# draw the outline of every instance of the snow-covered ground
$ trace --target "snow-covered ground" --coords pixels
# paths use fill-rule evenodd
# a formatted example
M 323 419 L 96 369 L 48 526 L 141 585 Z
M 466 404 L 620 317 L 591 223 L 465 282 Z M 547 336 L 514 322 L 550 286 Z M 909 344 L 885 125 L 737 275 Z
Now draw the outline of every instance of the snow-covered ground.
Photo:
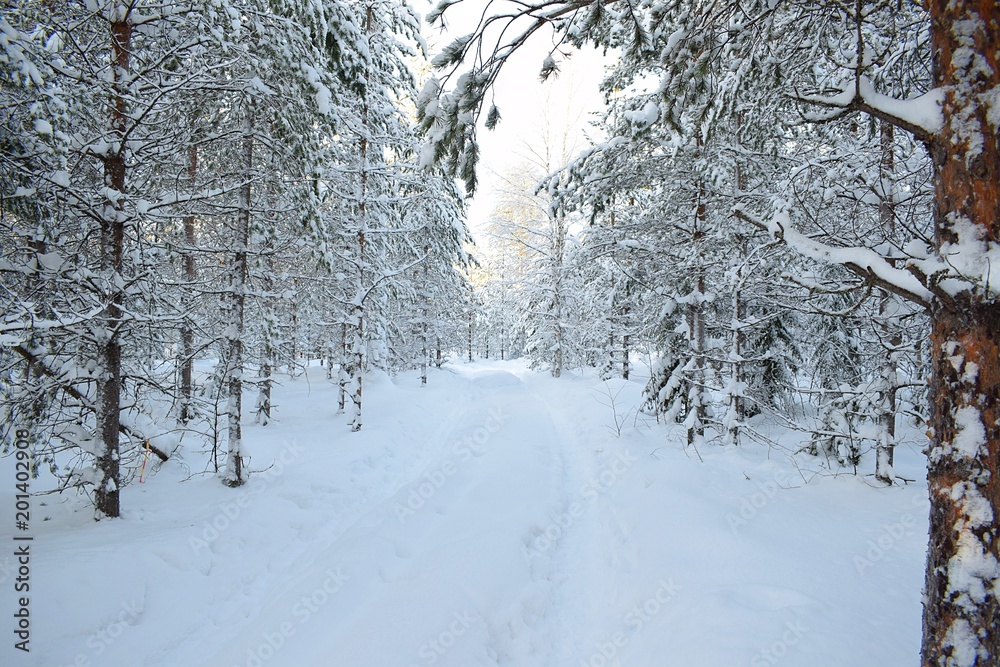
M 414 375 L 372 378 L 366 386 L 365 428 L 353 435 L 336 411 L 336 392 L 318 368 L 275 389 L 275 420 L 266 427 L 248 424 L 244 432 L 254 472 L 247 487 L 233 490 L 203 472 L 204 455 L 182 451 L 147 480 L 122 491 L 123 519 L 96 523 L 83 501 L 54 495 L 34 499 L 31 574 L 31 653 L 13 650 L 12 521 L 0 527 L 4 627 L 1 665 L 160 665 L 392 667 L 506 665 L 529 667 L 804 665 L 814 667 L 917 665 L 927 506 L 922 457 L 914 445 L 897 449 L 896 472 L 918 481 L 901 488 L 875 489 L 870 477 L 821 473 L 818 462 L 800 458 L 796 467 L 781 448 L 701 446 L 698 455 L 682 444 L 683 433 L 636 414 L 642 383 L 569 376 L 558 380 L 527 371 L 520 363 L 483 362 L 446 366 L 422 389 Z M 4 459 L 0 506 L 13 509 L 13 461 Z M 791 448 L 793 437 L 775 432 Z

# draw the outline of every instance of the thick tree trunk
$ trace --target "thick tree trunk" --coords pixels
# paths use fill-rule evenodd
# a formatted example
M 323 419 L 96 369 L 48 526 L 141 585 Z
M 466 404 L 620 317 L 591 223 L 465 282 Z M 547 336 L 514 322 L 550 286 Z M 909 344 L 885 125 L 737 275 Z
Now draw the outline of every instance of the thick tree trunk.
M 932 339 L 934 359 L 931 392 L 933 406 L 928 478 L 931 506 L 929 543 L 925 588 L 923 664 L 943 667 L 952 664 L 1000 665 L 1000 627 L 998 545 L 998 518 L 1000 514 L 1000 310 L 996 303 L 982 303 L 964 298 L 961 309 L 951 312 L 940 310 L 934 314 Z M 959 657 L 978 655 L 978 663 Z
M 95 490 L 95 505 L 98 513 L 107 517 L 120 516 L 119 493 L 120 482 L 119 445 L 121 379 L 121 352 L 120 337 L 124 302 L 123 285 L 124 229 L 124 201 L 122 197 L 126 186 L 126 148 L 123 144 L 127 128 L 127 102 L 132 30 L 129 10 L 117 7 L 110 23 L 113 98 L 111 112 L 111 133 L 117 148 L 104 159 L 104 183 L 117 199 L 105 203 L 100 223 L 101 265 L 105 287 L 108 291 L 104 296 L 106 305 L 102 313 L 102 329 L 97 346 L 98 364 L 102 371 L 98 379 L 98 401 L 97 428 L 103 445 L 95 463 L 102 478 Z
M 1000 403 L 1000 306 L 995 295 L 996 286 L 978 284 L 952 296 L 942 290 L 932 307 L 931 439 L 929 456 L 930 534 L 925 587 L 922 658 L 924 666 L 1000 664 Z M 1000 151 L 996 128 L 987 117 L 991 97 L 1000 85 L 1000 5 L 992 1 L 933 0 L 929 3 L 935 84 L 945 89 L 944 126 L 931 148 L 935 163 L 936 243 L 942 251 L 977 252 L 1000 243 Z M 968 266 L 968 270 L 986 270 L 985 258 Z

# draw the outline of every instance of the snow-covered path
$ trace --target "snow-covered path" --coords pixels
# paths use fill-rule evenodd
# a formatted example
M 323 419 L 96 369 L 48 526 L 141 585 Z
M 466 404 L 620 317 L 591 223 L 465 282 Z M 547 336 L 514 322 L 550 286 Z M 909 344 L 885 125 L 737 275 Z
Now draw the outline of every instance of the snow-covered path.
M 335 394 L 318 369 L 309 379 L 288 380 L 276 393 L 278 420 L 267 427 L 247 426 L 255 474 L 246 489 L 233 491 L 172 461 L 147 483 L 124 492 L 125 520 L 93 524 L 79 503 L 56 500 L 40 510 L 53 518 L 38 529 L 33 574 L 37 583 L 33 653 L 0 653 L 3 665 L 326 665 L 349 666 L 502 665 L 556 667 L 628 665 L 905 665 L 916 664 L 926 509 L 922 484 L 888 490 L 872 488 L 859 477 L 829 477 L 797 472 L 781 453 L 756 446 L 702 450 L 702 464 L 663 428 L 635 413 L 642 383 L 568 377 L 557 381 L 529 372 L 518 364 L 478 363 L 434 374 L 424 389 L 409 375 L 394 383 L 376 376 L 368 386 L 367 427 L 352 435 L 331 408 Z M 898 453 L 897 469 L 921 478 L 916 448 Z
M 571 443 L 553 426 L 546 409 L 525 391 L 522 381 L 507 371 L 485 371 L 470 376 L 466 393 L 470 400 L 461 412 L 450 416 L 427 445 L 435 453 L 421 473 L 354 523 L 330 547 L 310 555 L 287 587 L 269 596 L 261 605 L 268 610 L 289 609 L 286 620 L 295 630 L 282 640 L 281 660 L 285 664 L 320 665 L 337 655 L 336 664 L 344 666 L 395 665 L 408 647 L 414 664 L 445 661 L 449 664 L 486 665 L 513 660 L 522 665 L 571 664 L 558 658 L 551 616 L 560 612 L 551 602 L 559 586 L 546 556 L 533 557 L 528 547 L 579 482 L 564 462 Z M 216 664 L 247 664 L 246 636 L 268 637 L 280 633 L 281 619 L 272 613 L 259 617 L 217 652 Z M 586 550 L 575 557 L 587 558 Z

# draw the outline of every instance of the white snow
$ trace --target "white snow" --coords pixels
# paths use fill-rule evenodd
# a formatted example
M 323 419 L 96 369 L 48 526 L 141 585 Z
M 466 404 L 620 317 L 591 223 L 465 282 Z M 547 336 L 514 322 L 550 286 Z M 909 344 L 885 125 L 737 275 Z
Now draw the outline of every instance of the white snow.
M 34 129 L 37 134 L 45 136 L 48 135 L 52 135 L 53 131 L 53 128 L 50 122 L 44 119 L 36 119 L 34 122 Z
M 122 490 L 123 518 L 95 523 L 87 500 L 61 496 L 33 497 L 31 581 L 32 643 L 27 655 L 2 642 L 0 665 L 429 666 L 596 667 L 602 665 L 673 665 L 904 666 L 918 661 L 927 504 L 922 482 L 885 490 L 851 475 L 837 477 L 796 469 L 779 447 L 700 445 L 702 462 L 683 446 L 683 434 L 637 413 L 643 378 L 607 384 L 592 376 L 546 377 L 515 362 L 447 365 L 422 389 L 416 373 L 366 377 L 366 427 L 353 435 L 321 367 L 310 368 L 307 377 L 284 378 L 274 392 L 275 417 L 267 427 L 245 422 L 243 436 L 253 454 L 249 484 L 232 490 L 204 471 L 205 455 L 189 442 L 165 465 L 151 458 L 144 482 Z M 901 476 L 923 480 L 920 447 L 897 447 L 895 467 Z M 13 558 L 7 549 L 0 558 L 5 598 L 11 593 Z M 13 508 L 13 484 L 0 486 L 0 504 Z M 790 449 L 802 443 L 777 430 L 770 436 Z M 0 539 L 11 545 L 12 520 L 0 527 Z M 4 479 L 13 479 L 13 457 L 4 458 Z
M 945 97 L 945 88 L 934 88 L 923 94 L 909 99 L 897 99 L 877 92 L 872 82 L 866 76 L 861 76 L 856 86 L 853 80 L 840 84 L 841 92 L 834 95 L 812 95 L 798 96 L 804 101 L 835 107 L 849 107 L 857 98 L 870 107 L 920 129 L 930 135 L 938 134 L 944 126 L 942 107 Z
M 658 104 L 653 100 L 648 100 L 641 110 L 629 110 L 624 112 L 624 115 L 628 121 L 640 127 L 650 126 L 657 121 L 660 114 L 660 110 Z
M 934 298 L 932 293 L 909 271 L 894 267 L 881 255 L 867 247 L 836 247 L 825 244 L 795 230 L 788 212 L 780 201 L 777 209 L 768 225 L 769 232 L 775 238 L 780 239 L 806 257 L 825 263 L 839 264 L 856 267 L 869 275 L 903 290 L 926 303 L 930 303 Z
M 980 447 L 986 443 L 986 435 L 980 410 L 974 406 L 963 406 L 956 411 L 955 418 L 956 432 L 953 438 L 952 446 L 961 456 L 972 459 L 977 458 Z
M 884 95 L 876 91 L 871 81 L 867 77 L 861 76 L 859 83 L 859 94 L 862 100 L 870 106 L 922 129 L 933 135 L 939 133 L 944 126 L 944 119 L 941 107 L 944 101 L 945 93 L 944 88 L 935 88 L 921 95 L 905 100 L 901 100 Z

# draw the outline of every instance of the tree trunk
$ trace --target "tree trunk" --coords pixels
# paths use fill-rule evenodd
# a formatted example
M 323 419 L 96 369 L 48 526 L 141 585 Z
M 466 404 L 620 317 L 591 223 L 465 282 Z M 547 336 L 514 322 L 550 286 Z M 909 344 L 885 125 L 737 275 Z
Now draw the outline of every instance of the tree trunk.
M 881 320 L 878 324 L 881 328 L 885 348 L 879 371 L 880 386 L 876 411 L 879 428 L 879 438 L 876 448 L 876 480 L 891 486 L 894 481 L 893 463 L 894 459 L 897 381 L 897 349 L 903 340 L 895 330 L 899 325 L 885 321 L 884 317 L 889 301 L 893 298 L 885 293 L 879 305 Z M 880 165 L 880 221 L 883 233 L 890 243 L 895 235 L 895 193 L 894 126 L 882 120 L 880 127 L 881 158 Z
M 627 281 L 624 286 L 625 291 L 624 300 L 620 309 L 621 315 L 621 319 L 619 325 L 622 332 L 621 341 L 621 378 L 628 381 L 630 373 L 630 356 L 631 340 L 629 332 L 632 326 L 631 315 L 631 307 L 630 302 L 632 290 L 629 283 Z
M 267 426 L 271 417 L 271 395 L 273 382 L 271 357 L 273 353 L 273 349 L 269 342 L 265 342 L 263 351 L 261 357 L 260 380 L 260 385 L 256 405 L 256 422 L 263 426 Z
M 349 378 L 347 372 L 347 330 L 348 324 L 345 322 L 340 325 L 340 333 L 338 345 L 338 414 L 345 412 L 346 403 L 347 385 Z
M 884 323 L 880 323 L 886 346 L 879 369 L 879 381 L 878 404 L 876 408 L 876 416 L 878 423 L 878 442 L 876 448 L 876 480 L 891 486 L 894 482 L 894 473 L 893 469 L 894 457 L 896 408 L 898 384 L 897 369 L 897 359 L 898 353 L 895 348 L 903 342 L 899 335 Z M 892 296 L 885 295 L 883 303 Z
M 130 12 L 124 8 L 117 8 L 111 20 L 112 82 L 111 135 L 117 149 L 104 158 L 104 183 L 117 199 L 105 202 L 100 222 L 101 267 L 104 278 L 106 304 L 101 314 L 102 330 L 98 340 L 98 364 L 102 371 L 98 377 L 97 426 L 102 444 L 96 463 L 101 479 L 95 490 L 95 505 L 98 513 L 111 518 L 120 516 L 119 494 L 120 480 L 119 457 L 120 398 L 121 392 L 121 349 L 120 338 L 124 300 L 123 285 L 124 227 L 124 194 L 126 185 L 126 162 L 124 140 L 127 128 L 127 102 L 132 30 Z
M 185 248 L 183 256 L 185 287 L 183 297 L 183 319 L 180 332 L 180 385 L 179 389 L 180 401 L 178 416 L 180 423 L 185 424 L 193 417 L 192 399 L 193 391 L 194 333 L 192 322 L 193 316 L 193 284 L 196 278 L 196 269 L 194 252 L 196 240 L 195 218 L 192 214 L 183 218 L 183 227 Z M 190 189 L 193 190 L 197 174 L 198 158 L 198 147 L 192 144 L 187 151 L 188 158 L 187 173 Z
M 298 340 L 298 298 L 292 298 L 290 305 L 291 310 L 290 316 L 288 362 L 287 371 L 290 378 L 294 378 L 298 376 L 298 348 L 297 344 Z M 299 295 L 299 290 L 298 281 L 293 279 L 294 294 Z
M 703 296 L 704 292 L 704 279 L 699 271 L 694 292 L 690 296 L 687 315 L 689 331 L 689 348 L 692 357 L 689 378 L 688 405 L 693 414 L 688 414 L 687 441 L 690 445 L 704 435 L 704 427 L 707 411 L 707 403 L 704 389 L 706 382 L 706 361 L 705 357 L 706 337 Z
M 564 361 L 563 303 L 564 299 L 563 288 L 563 267 L 566 235 L 565 222 L 561 212 L 557 212 L 550 217 L 553 227 L 553 245 L 551 261 L 552 281 L 552 311 L 551 311 L 554 347 L 551 375 L 555 378 L 561 377 Z
M 621 376 L 623 380 L 628 380 L 630 375 L 630 363 L 629 359 L 630 351 L 630 338 L 629 334 L 624 334 L 622 337 L 622 365 Z
M 705 287 L 703 270 L 699 265 L 696 269 L 695 286 L 689 298 L 688 309 L 689 347 L 692 358 L 693 368 L 689 378 L 690 385 L 688 395 L 689 409 L 693 411 L 686 419 L 687 425 L 687 440 L 690 445 L 704 435 L 704 426 L 707 414 L 706 377 L 706 354 L 707 338 L 705 325 L 704 302 Z M 698 193 L 691 235 L 695 243 L 704 236 L 704 225 L 707 215 L 705 188 L 704 183 L 699 183 L 697 189 Z
M 242 381 L 244 370 L 243 351 L 243 339 L 245 327 L 245 305 L 248 282 L 248 265 L 250 212 L 252 192 L 253 152 L 253 124 L 248 104 L 243 130 L 241 171 L 245 180 L 240 189 L 239 201 L 234 242 L 234 256 L 231 287 L 229 295 L 230 305 L 228 334 L 228 404 L 227 408 L 228 428 L 228 453 L 224 483 L 232 487 L 241 486 L 245 481 L 242 452 Z
M 473 360 L 474 323 L 475 311 L 470 310 L 468 317 L 468 329 L 467 352 L 468 361 L 470 364 Z
M 738 445 L 741 428 L 746 419 L 745 380 L 745 363 L 743 357 L 746 345 L 745 326 L 743 320 L 745 313 L 745 302 L 741 295 L 744 282 L 745 262 L 749 253 L 748 248 L 748 239 L 741 234 L 735 240 L 740 252 L 740 262 L 735 271 L 732 299 L 732 315 L 733 319 L 730 358 L 731 368 L 730 412 L 726 438 L 727 443 Z M 741 162 L 737 160 L 734 170 L 734 202 L 748 188 L 748 178 Z M 743 112 L 737 112 L 735 141 L 741 146 L 741 133 L 744 123 Z
M 421 355 L 420 370 L 421 368 L 421 384 L 426 386 L 428 378 L 429 356 L 428 322 L 431 297 L 428 289 L 429 279 L 427 263 L 430 250 L 429 246 L 425 245 L 424 250 L 425 259 L 423 269 L 423 279 L 421 288 L 422 292 L 421 296 L 422 314 L 420 327 Z
M 361 118 L 361 135 L 359 139 L 359 178 L 357 196 L 358 201 L 357 264 L 357 277 L 356 294 L 352 308 L 352 318 L 355 338 L 351 353 L 349 393 L 353 403 L 353 410 L 350 424 L 352 432 L 360 431 L 362 423 L 363 376 L 366 363 L 365 326 L 365 312 L 364 301 L 366 296 L 365 275 L 366 239 L 368 216 L 367 203 L 369 170 L 368 159 L 369 137 L 369 110 L 366 96 L 362 93 Z M 365 34 L 370 35 L 372 31 L 372 6 L 367 6 Z
M 924 666 L 1000 664 L 1000 565 L 998 559 L 1000 528 L 1000 310 L 993 287 L 979 284 L 952 296 L 942 291 L 932 307 L 931 439 L 929 456 L 930 534 L 925 586 L 922 657 Z M 931 147 L 935 165 L 935 240 L 940 250 L 983 250 L 1000 242 L 1000 152 L 996 128 L 987 118 L 990 97 L 1000 84 L 1000 6 L 994 2 L 932 0 L 929 4 L 935 84 L 945 89 L 944 126 Z
M 350 424 L 352 432 L 358 432 L 362 427 L 363 376 L 365 361 L 365 314 L 363 302 L 364 286 L 364 272 L 363 265 L 365 253 L 365 236 L 363 228 L 357 235 L 359 264 L 358 271 L 358 293 L 352 309 L 352 323 L 354 338 L 349 354 L 348 371 L 348 383 L 347 392 L 352 401 L 352 412 Z
M 732 298 L 733 319 L 730 358 L 731 365 L 729 419 L 726 437 L 727 444 L 739 444 L 739 434 L 740 428 L 746 417 L 745 403 L 743 395 L 744 375 L 744 368 L 743 357 L 745 337 L 743 320 L 745 308 L 740 287 L 742 280 L 742 266 L 736 270 L 736 280 L 737 284 L 733 291 Z
M 256 423 L 267 426 L 271 417 L 271 404 L 273 380 L 273 369 L 275 361 L 276 344 L 278 337 L 278 330 L 275 298 L 273 294 L 274 284 L 273 278 L 274 272 L 272 256 L 270 252 L 270 244 L 265 244 L 264 250 L 266 254 L 264 273 L 261 278 L 263 315 L 262 347 L 260 355 L 258 379 L 258 394 L 255 407 L 256 415 Z

